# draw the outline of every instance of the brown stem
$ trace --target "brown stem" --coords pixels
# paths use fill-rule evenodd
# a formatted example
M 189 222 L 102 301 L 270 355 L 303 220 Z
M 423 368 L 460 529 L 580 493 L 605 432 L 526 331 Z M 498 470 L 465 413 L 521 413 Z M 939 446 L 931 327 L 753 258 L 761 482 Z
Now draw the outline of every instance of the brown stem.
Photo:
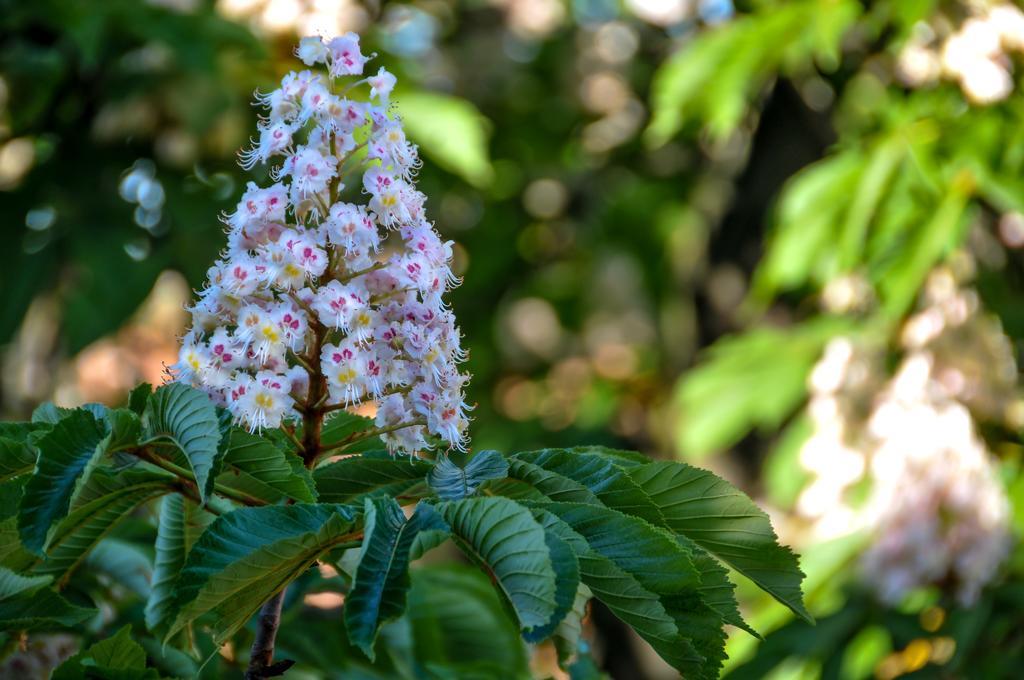
M 322 428 L 325 413 L 322 405 L 327 395 L 327 381 L 320 367 L 320 363 L 316 360 L 309 371 L 309 387 L 306 402 L 308 406 L 303 412 L 303 437 L 301 454 L 307 467 L 311 466 L 316 460 L 320 453 Z M 314 317 L 312 321 L 313 342 L 308 355 L 318 358 L 321 353 L 324 340 L 327 334 L 327 329 Z
M 280 625 L 285 588 L 264 604 L 260 611 L 257 622 L 257 630 L 251 649 L 249 664 L 245 674 L 245 680 L 259 680 L 264 678 L 280 676 L 295 663 L 290 660 L 284 660 L 277 663 L 273 663 L 274 650 L 277 632 Z

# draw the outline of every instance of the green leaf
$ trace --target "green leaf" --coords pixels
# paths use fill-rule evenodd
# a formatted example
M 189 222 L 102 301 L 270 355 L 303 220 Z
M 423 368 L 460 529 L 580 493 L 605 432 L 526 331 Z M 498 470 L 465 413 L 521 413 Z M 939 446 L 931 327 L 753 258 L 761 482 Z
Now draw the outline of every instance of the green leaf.
M 70 628 L 82 623 L 96 614 L 96 610 L 79 607 L 70 603 L 54 591 L 49 589 L 43 589 L 32 593 L 23 593 L 0 601 L 0 630 L 12 631 L 17 630 L 25 631 Z
M 704 672 L 714 669 L 714 678 L 724 656 L 724 634 L 721 629 L 722 617 L 702 600 L 700 575 L 693 563 L 691 552 L 666 531 L 643 520 L 608 508 L 566 503 L 551 503 L 540 506 L 555 515 L 585 539 L 590 548 L 635 578 L 640 586 L 657 595 L 666 613 L 675 621 L 678 633 L 690 641 L 694 649 L 705 661 Z
M 747 496 L 727 482 L 709 472 L 680 463 L 670 462 L 654 462 L 630 469 L 629 473 L 662 510 L 667 528 L 686 537 L 752 580 L 760 587 L 807 621 L 814 622 L 803 603 L 800 585 L 804 575 L 799 568 L 796 556 L 787 548 L 780 545 L 768 517 Z
M 560 667 L 566 668 L 577 654 L 583 630 L 583 620 L 586 616 L 587 606 L 594 593 L 585 583 L 580 583 L 575 594 L 571 609 L 558 625 L 552 636 L 558 657 Z
M 72 413 L 74 409 L 59 407 L 51 402 L 45 402 L 37 407 L 33 412 L 30 419 L 32 423 L 55 425 L 68 415 Z
M 47 585 L 52 581 L 52 578 L 47 576 L 29 576 L 17 573 L 5 567 L 0 567 L 0 602 L 20 594 L 30 595 L 38 589 Z
M 139 416 L 134 412 L 128 409 L 110 409 L 104 417 L 109 428 L 110 438 L 107 447 L 111 452 L 135 447 L 138 443 L 141 432 L 141 421 Z
M 401 507 L 393 498 L 365 499 L 365 524 L 363 544 L 352 587 L 346 598 L 344 609 L 344 619 L 350 641 L 361 649 L 372 661 L 375 657 L 373 648 L 378 631 L 382 624 L 401 615 L 405 609 L 409 580 L 408 570 L 412 543 L 420 531 L 436 529 L 445 526 L 431 506 L 422 504 L 407 522 Z
M 127 624 L 114 635 L 69 658 L 54 671 L 51 680 L 75 680 L 98 677 L 110 680 L 139 680 L 160 677 L 156 669 L 146 669 L 146 654 L 144 649 L 132 639 L 131 626 Z
M 644 587 L 635 576 L 589 546 L 586 539 L 542 505 L 532 510 L 547 532 L 557 535 L 571 545 L 578 558 L 581 578 L 597 598 L 607 606 L 615 616 L 633 628 L 672 667 L 685 674 L 697 674 L 704 665 L 705 659 L 696 650 L 691 642 L 681 636 L 676 622 L 663 605 L 659 595 Z
M 517 455 L 513 455 L 509 460 L 509 477 L 527 483 L 548 498 L 554 501 L 599 504 L 598 498 L 584 485 L 557 472 L 549 470 L 534 462 L 521 458 Z M 564 450 L 559 457 L 563 456 L 569 458 L 575 455 Z M 558 470 L 561 466 L 557 460 L 552 460 Z
M 33 471 L 35 466 L 36 457 L 32 450 L 24 443 L 0 436 L 0 483 Z
M 616 457 L 600 454 L 594 447 L 575 451 L 548 449 L 514 454 L 514 458 L 532 463 L 550 472 L 578 483 L 593 494 L 594 500 L 574 493 L 579 499 L 573 502 L 604 504 L 625 513 L 635 515 L 657 523 L 661 523 L 661 516 L 649 497 L 629 475 Z M 543 488 L 537 487 L 553 500 L 568 500 L 559 485 L 565 482 L 554 482 L 549 478 L 537 481 L 543 484 Z M 553 496 L 548 491 L 557 491 Z M 626 466 L 633 464 L 626 461 Z
M 528 642 L 539 642 L 552 636 L 571 612 L 576 602 L 578 592 L 581 586 L 578 561 L 569 543 L 553 533 L 545 532 L 545 543 L 548 548 L 553 567 L 557 576 L 555 598 L 556 607 L 546 624 L 525 630 L 522 637 Z
M 472 496 L 484 481 L 502 479 L 508 475 L 508 463 L 498 451 L 486 450 L 476 454 L 466 462 L 454 460 L 452 456 L 446 455 L 439 456 L 427 477 L 428 483 L 440 498 L 449 501 L 459 500 Z
M 231 428 L 229 436 L 229 443 L 223 457 L 221 473 L 216 477 L 217 483 L 226 488 L 235 490 L 273 505 L 289 498 L 298 502 L 316 502 L 312 479 L 298 457 L 281 449 L 270 441 L 237 428 Z
M 438 513 L 447 521 L 456 544 L 490 573 L 495 583 L 513 609 L 523 631 L 548 624 L 558 606 L 556 599 L 556 576 L 545 538 L 545 533 L 528 509 L 508 499 L 497 497 L 481 497 L 437 504 Z
M 188 553 L 200 534 L 212 520 L 212 516 L 200 509 L 196 504 L 179 494 L 165 496 L 161 502 L 150 596 L 146 602 L 145 613 L 146 626 L 151 632 L 159 634 L 171 623 L 170 618 L 174 600 L 173 588 L 176 579 L 184 565 Z
M 329 446 L 334 447 L 344 442 L 353 440 L 374 427 L 374 421 L 366 417 L 340 411 L 331 416 L 324 422 L 321 434 L 321 444 L 325 447 Z M 346 454 L 366 451 L 379 448 L 381 442 L 376 436 L 368 439 L 361 440 L 343 448 L 340 452 Z
M 611 508 L 574 503 L 545 503 L 540 506 L 560 519 L 586 540 L 590 548 L 636 577 L 641 586 L 658 593 L 674 593 L 694 590 L 701 585 L 700 576 L 687 550 L 668 532 L 646 521 Z
M 19 529 L 22 541 L 26 548 L 40 554 L 47 540 L 47 533 L 52 525 L 66 515 L 78 481 L 96 453 L 105 436 L 103 429 L 90 412 L 83 410 L 76 410 L 57 423 L 52 430 L 39 439 L 38 445 L 39 453 L 35 472 L 26 485 L 19 515 Z
M 143 418 L 144 435 L 150 440 L 169 440 L 184 454 L 195 477 L 201 498 L 204 503 L 212 492 L 214 481 L 213 472 L 217 464 L 218 448 L 221 437 L 217 413 L 213 404 L 204 393 L 181 383 L 172 383 L 158 388 L 149 399 Z
M 148 383 L 141 383 L 129 392 L 127 404 L 127 408 L 140 416 L 144 414 L 146 405 L 153 391 L 153 387 Z
M 714 558 L 684 536 L 676 537 L 691 554 L 691 558 L 700 575 L 701 583 L 698 589 L 703 602 L 717 612 L 724 622 L 739 628 L 758 639 L 763 639 L 759 633 L 746 623 L 739 611 L 734 592 L 736 586 L 729 580 L 727 570 Z
M 440 166 L 459 175 L 468 182 L 478 187 L 488 186 L 494 176 L 488 152 L 489 121 L 467 100 L 435 92 L 417 91 L 403 91 L 395 95 L 395 106 L 410 137 Z
M 398 496 L 423 480 L 432 467 L 427 461 L 410 457 L 396 457 L 382 451 L 347 457 L 315 469 L 312 476 L 321 502 L 348 503 L 366 496 L 374 497 L 383 495 Z
M 296 504 L 288 506 L 246 507 L 218 517 L 201 536 L 189 553 L 175 586 L 174 621 L 164 639 L 169 638 L 199 616 L 209 613 L 213 615 L 212 628 L 216 645 L 224 642 L 248 621 L 263 603 L 302 573 L 326 552 L 351 539 L 348 533 L 353 527 L 353 512 L 343 506 L 331 505 Z
M 487 578 L 477 570 L 464 565 L 444 564 L 417 569 L 412 572 L 412 584 L 408 598 L 407 618 L 412 631 L 413 657 L 418 665 L 455 669 L 472 665 L 480 675 L 471 676 L 467 673 L 461 677 L 507 678 L 511 680 L 527 680 L 530 676 L 526 648 Z
M 55 576 L 60 584 L 65 582 L 94 546 L 138 506 L 169 492 L 174 488 L 175 480 L 167 474 L 139 469 L 131 469 L 115 473 L 107 468 L 97 468 L 86 480 L 73 502 L 70 513 L 51 531 L 45 560 L 38 565 L 37 571 Z

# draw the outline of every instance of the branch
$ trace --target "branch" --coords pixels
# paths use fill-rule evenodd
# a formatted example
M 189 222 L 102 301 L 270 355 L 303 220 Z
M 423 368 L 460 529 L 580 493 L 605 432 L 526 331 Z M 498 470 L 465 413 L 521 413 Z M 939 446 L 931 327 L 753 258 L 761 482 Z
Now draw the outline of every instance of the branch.
M 351 445 L 379 435 L 385 434 L 409 427 L 426 425 L 426 419 L 418 419 L 409 421 L 386 427 L 360 431 L 354 433 L 334 444 L 320 448 L 319 454 L 324 454 L 329 453 L 343 449 Z
M 280 625 L 285 589 L 282 590 L 265 603 L 261 609 L 258 617 L 256 634 L 251 648 L 249 665 L 244 676 L 245 680 L 256 680 L 283 675 L 295 662 L 291 660 L 283 660 L 273 664 L 274 650 L 277 632 Z
M 185 481 L 196 485 L 196 478 L 192 472 L 179 466 L 172 462 L 153 453 L 146 448 L 140 448 L 130 452 L 139 458 L 175 475 Z M 214 491 L 224 497 L 247 506 L 253 506 L 266 505 L 265 501 L 225 487 L 218 483 L 214 483 Z

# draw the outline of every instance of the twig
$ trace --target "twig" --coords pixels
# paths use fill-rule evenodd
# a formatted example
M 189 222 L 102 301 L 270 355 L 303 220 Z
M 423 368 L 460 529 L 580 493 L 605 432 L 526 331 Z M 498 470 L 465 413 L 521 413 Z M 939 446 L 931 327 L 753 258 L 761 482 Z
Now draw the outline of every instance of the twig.
M 245 674 L 245 680 L 260 680 L 264 678 L 280 676 L 295 663 L 291 660 L 283 660 L 273 664 L 274 650 L 277 632 L 280 625 L 285 589 L 282 590 L 266 602 L 261 609 L 258 617 L 256 634 L 251 648 L 249 664 Z

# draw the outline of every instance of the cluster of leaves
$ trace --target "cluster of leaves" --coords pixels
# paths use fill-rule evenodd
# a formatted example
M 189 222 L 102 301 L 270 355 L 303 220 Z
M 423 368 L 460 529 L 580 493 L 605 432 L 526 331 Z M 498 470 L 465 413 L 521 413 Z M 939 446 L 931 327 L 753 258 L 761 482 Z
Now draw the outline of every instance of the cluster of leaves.
M 731 567 L 806 620 L 796 556 L 778 544 L 768 519 L 745 495 L 711 473 L 679 463 L 652 461 L 638 454 L 604 448 L 552 449 L 504 455 L 494 451 L 435 459 L 397 458 L 368 448 L 360 436 L 370 422 L 344 413 L 328 422 L 323 439 L 353 442 L 340 458 L 307 470 L 276 430 L 261 437 L 236 429 L 202 393 L 178 383 L 152 391 L 145 385 L 134 391 L 127 408 L 40 406 L 31 422 L 0 425 L 1 532 L 0 627 L 9 633 L 74 627 L 92 618 L 96 611 L 65 593 L 77 569 L 108 547 L 114 531 L 157 499 L 161 499 L 144 618 L 147 639 L 192 652 L 198 627 L 210 634 L 215 649 L 237 635 L 265 601 L 295 581 L 307 581 L 313 564 L 333 564 L 348 577 L 343 617 L 346 641 L 373 661 L 381 625 L 405 615 L 414 629 L 448 609 L 482 607 L 485 612 L 459 611 L 435 632 L 435 646 L 457 649 L 459 636 L 471 636 L 477 621 L 512 624 L 526 643 L 554 639 L 562 664 L 573 664 L 587 601 L 596 597 L 686 677 L 717 677 L 724 654 L 724 623 L 755 633 L 741 618 L 725 566 Z M 449 539 L 487 576 L 496 588 L 489 598 L 439 602 L 438 589 L 479 588 L 459 569 L 410 576 L 409 563 Z M 125 631 L 66 662 L 68 678 L 83 664 L 139 670 L 124 677 L 143 677 L 138 648 Z M 503 669 L 462 654 L 449 663 L 469 663 L 486 678 Z M 437 654 L 414 655 L 423 678 L 437 675 L 428 665 Z M 409 591 L 418 578 L 431 586 Z

